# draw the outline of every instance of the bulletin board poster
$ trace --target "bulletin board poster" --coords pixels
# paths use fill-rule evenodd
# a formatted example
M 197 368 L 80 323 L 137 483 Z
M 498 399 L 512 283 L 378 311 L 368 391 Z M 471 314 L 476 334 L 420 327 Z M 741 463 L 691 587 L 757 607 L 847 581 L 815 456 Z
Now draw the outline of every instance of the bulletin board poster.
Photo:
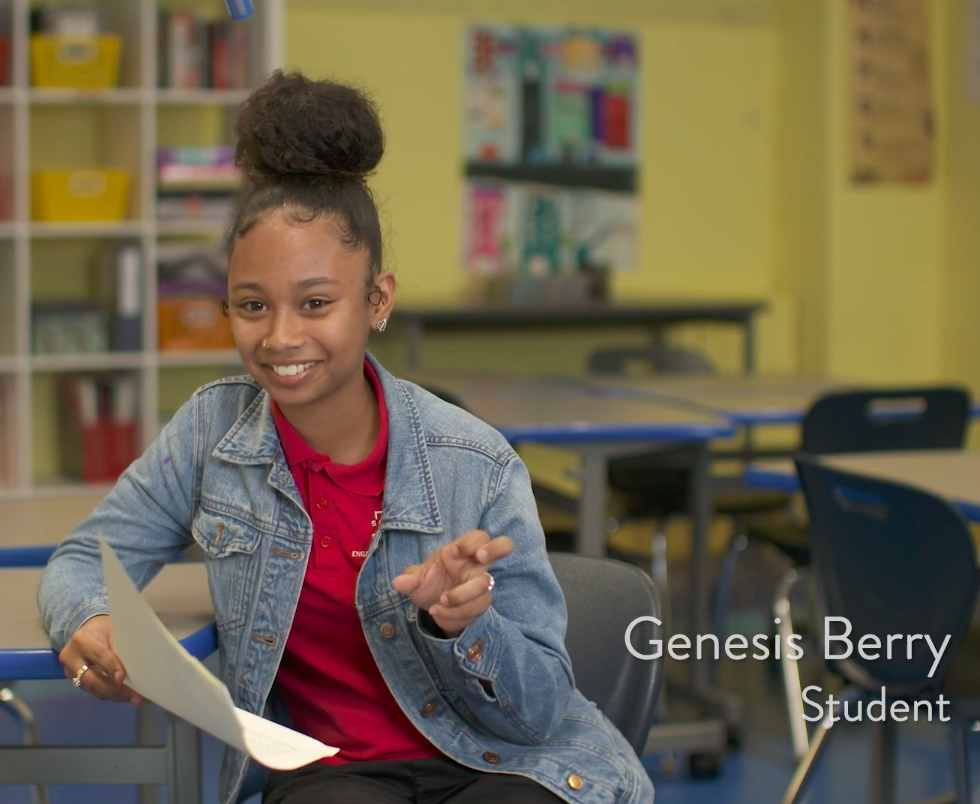
M 859 183 L 929 182 L 934 171 L 934 117 L 930 79 L 929 0 L 849 0 L 849 26 L 852 115 L 852 182 Z
M 631 33 L 477 24 L 466 29 L 464 54 L 465 140 L 464 268 L 476 275 L 522 274 L 536 276 L 571 273 L 584 268 L 623 269 L 635 267 L 637 252 L 637 198 L 639 138 L 638 87 L 639 57 L 637 38 Z

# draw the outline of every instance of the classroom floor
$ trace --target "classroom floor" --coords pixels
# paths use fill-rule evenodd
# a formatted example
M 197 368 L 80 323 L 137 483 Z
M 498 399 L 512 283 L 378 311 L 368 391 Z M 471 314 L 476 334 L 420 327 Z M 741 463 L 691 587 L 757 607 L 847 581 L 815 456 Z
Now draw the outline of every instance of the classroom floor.
M 743 747 L 727 755 L 721 776 L 713 780 L 692 780 L 687 776 L 685 757 L 679 757 L 676 776 L 665 776 L 663 757 L 649 755 L 642 758 L 656 785 L 657 804 L 761 804 L 778 803 L 794 770 L 778 675 L 772 664 L 750 660 L 742 662 L 722 662 L 718 685 L 744 695 L 746 717 Z M 45 743 L 131 742 L 135 735 L 135 712 L 127 705 L 102 703 L 78 692 L 65 682 L 20 682 L 15 688 L 34 710 Z M 898 790 L 900 803 L 935 797 L 952 788 L 953 772 L 946 731 L 938 726 L 919 724 L 901 729 Z M 856 804 L 867 799 L 868 735 L 860 724 L 846 724 L 835 734 L 805 801 L 809 803 Z M 764 599 L 781 567 L 772 555 L 749 549 L 739 575 L 730 630 L 748 634 L 764 630 L 767 616 Z M 92 786 L 54 786 L 49 788 L 51 804 L 137 804 L 137 791 L 134 787 Z M 205 736 L 204 748 L 205 804 L 215 804 L 221 748 L 215 740 Z M 0 804 L 31 804 L 26 787 L 0 786 Z M 676 601 L 674 611 L 680 611 L 686 586 L 683 567 L 673 569 L 671 597 Z M 13 743 L 17 738 L 9 718 L 0 712 L 0 745 Z M 973 769 L 980 788 L 980 735 L 973 747 Z M 819 673 L 819 666 L 804 667 L 806 673 Z M 973 804 L 980 804 L 980 791 L 976 793 Z

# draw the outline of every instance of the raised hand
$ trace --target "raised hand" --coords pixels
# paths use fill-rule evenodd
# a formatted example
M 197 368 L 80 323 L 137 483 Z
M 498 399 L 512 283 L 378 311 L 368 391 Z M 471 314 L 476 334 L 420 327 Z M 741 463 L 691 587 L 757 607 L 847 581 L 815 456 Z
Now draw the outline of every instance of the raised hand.
M 407 567 L 392 582 L 394 589 L 408 596 L 422 611 L 427 611 L 439 628 L 450 637 L 457 636 L 488 609 L 492 602 L 494 581 L 488 569 L 492 564 L 510 554 L 513 548 L 513 541 L 507 536 L 490 537 L 485 531 L 471 530 L 432 553 L 423 563 Z

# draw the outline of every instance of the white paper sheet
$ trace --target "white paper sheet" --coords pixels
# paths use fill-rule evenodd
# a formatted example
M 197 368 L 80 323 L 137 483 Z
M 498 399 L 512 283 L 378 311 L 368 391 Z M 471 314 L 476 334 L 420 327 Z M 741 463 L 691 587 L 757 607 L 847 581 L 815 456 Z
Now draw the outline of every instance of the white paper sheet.
M 101 543 L 106 588 L 111 612 L 113 647 L 128 672 L 127 684 L 142 696 L 232 746 L 248 753 L 253 759 L 272 769 L 290 770 L 338 753 L 338 748 L 327 746 L 315 739 L 235 707 L 227 688 L 196 659 L 188 653 L 163 625 L 141 595 L 107 542 L 102 538 Z

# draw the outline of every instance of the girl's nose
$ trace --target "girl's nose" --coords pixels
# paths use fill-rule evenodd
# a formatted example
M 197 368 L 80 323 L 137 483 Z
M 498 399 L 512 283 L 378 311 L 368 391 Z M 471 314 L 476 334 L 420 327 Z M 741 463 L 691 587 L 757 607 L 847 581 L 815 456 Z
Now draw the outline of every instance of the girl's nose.
M 303 335 L 301 323 L 292 315 L 286 313 L 276 315 L 272 321 L 272 325 L 266 337 L 262 342 L 264 347 L 276 351 L 282 351 L 295 348 L 303 343 Z

